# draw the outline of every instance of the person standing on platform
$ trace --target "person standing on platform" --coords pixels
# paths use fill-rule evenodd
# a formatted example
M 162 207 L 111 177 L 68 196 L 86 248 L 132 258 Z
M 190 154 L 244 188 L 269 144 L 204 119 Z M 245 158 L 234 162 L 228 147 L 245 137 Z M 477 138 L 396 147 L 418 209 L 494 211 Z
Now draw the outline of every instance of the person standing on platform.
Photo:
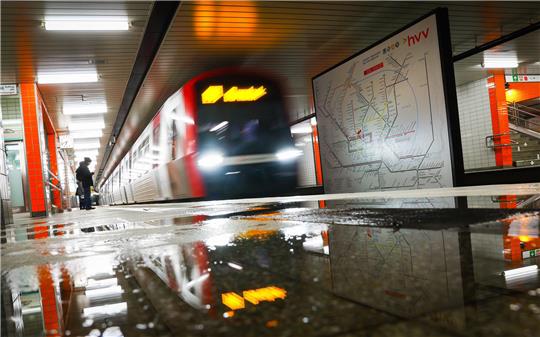
M 78 196 L 79 204 L 79 206 L 81 210 L 85 209 L 84 193 L 84 188 L 83 190 L 82 182 L 79 178 L 79 169 L 80 167 L 84 166 L 84 161 L 80 161 L 82 162 L 79 162 L 79 167 L 76 171 L 77 175 L 76 181 L 77 183 L 76 195 Z
M 85 156 L 84 160 L 83 165 L 79 166 L 79 167 L 76 171 L 76 179 L 82 182 L 82 185 L 84 193 L 84 209 L 88 210 L 95 209 L 92 205 L 91 196 L 91 189 L 93 185 L 93 177 L 92 179 L 93 172 L 90 172 L 88 166 L 91 162 L 91 159 Z

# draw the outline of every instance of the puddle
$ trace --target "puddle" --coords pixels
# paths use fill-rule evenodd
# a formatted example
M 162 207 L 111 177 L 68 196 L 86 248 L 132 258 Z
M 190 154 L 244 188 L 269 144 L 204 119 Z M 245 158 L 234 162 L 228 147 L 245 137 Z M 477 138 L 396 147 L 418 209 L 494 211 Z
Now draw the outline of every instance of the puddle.
M 507 335 L 532 336 L 540 321 L 540 287 L 538 268 L 540 262 L 539 211 L 462 209 L 420 210 L 313 209 L 296 202 L 286 205 L 249 206 L 228 211 L 225 215 L 202 211 L 192 216 L 163 215 L 143 221 L 123 221 L 98 225 L 75 221 L 63 223 L 45 222 L 6 230 L 6 243 L 2 245 L 2 280 L 3 310 L 8 318 L 8 335 L 134 336 L 245 336 L 277 335 L 281 336 L 361 334 L 371 331 L 421 331 L 423 335 L 470 335 L 501 331 Z

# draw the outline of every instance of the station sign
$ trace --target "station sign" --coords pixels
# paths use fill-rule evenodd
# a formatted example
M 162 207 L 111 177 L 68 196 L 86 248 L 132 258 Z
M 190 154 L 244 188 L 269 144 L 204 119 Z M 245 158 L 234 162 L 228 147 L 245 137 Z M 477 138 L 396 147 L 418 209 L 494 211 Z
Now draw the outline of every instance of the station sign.
M 511 75 L 506 75 L 505 78 L 506 82 L 540 82 L 540 75 L 523 75 L 513 74 Z
M 0 85 L 0 95 L 2 96 L 15 95 L 18 93 L 17 86 L 16 84 L 4 84 Z
M 540 249 L 535 249 L 533 250 L 523 251 L 522 254 L 522 258 L 524 259 L 531 258 L 535 257 L 540 256 Z

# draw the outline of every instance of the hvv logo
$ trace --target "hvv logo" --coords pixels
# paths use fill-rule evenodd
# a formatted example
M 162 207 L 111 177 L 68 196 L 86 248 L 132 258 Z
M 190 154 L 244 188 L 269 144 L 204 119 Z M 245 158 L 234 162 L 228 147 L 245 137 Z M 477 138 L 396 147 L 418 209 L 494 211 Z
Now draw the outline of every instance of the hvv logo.
M 421 31 L 417 34 L 415 34 L 407 36 L 407 42 L 409 47 L 416 44 L 417 43 L 419 43 L 422 39 L 423 38 L 424 40 L 428 38 L 429 32 L 429 26 L 425 31 Z

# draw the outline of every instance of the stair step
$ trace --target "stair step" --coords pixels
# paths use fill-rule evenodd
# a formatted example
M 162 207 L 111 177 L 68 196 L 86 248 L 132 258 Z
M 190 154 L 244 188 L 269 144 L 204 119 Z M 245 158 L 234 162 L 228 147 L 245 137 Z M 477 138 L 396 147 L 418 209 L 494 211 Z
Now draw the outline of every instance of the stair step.
M 540 160 L 538 159 L 526 159 L 524 160 L 517 160 L 513 161 L 513 165 L 516 167 L 527 166 L 540 166 Z

